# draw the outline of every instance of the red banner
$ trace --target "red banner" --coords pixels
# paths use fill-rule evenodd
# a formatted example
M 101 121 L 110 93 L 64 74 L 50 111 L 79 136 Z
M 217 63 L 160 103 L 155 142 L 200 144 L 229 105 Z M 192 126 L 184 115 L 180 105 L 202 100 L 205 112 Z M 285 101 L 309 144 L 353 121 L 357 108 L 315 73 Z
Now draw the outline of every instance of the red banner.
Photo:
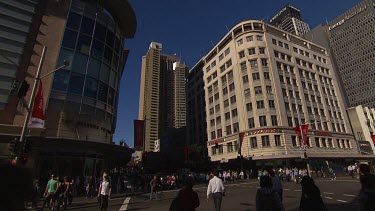
M 145 133 L 145 120 L 134 120 L 134 149 L 137 151 L 144 151 Z
M 294 131 L 297 132 L 298 135 L 300 140 L 300 146 L 305 146 L 306 146 L 308 132 L 308 128 L 309 124 L 304 124 L 306 125 L 301 125 L 294 128 Z M 303 145 L 302 145 L 302 141 L 303 141 Z
M 375 135 L 371 135 L 371 138 L 375 146 Z
M 43 95 L 42 90 L 43 90 L 42 85 L 42 81 L 40 81 L 40 82 L 37 93 L 35 97 L 35 101 L 34 102 L 32 115 L 28 125 L 30 127 L 44 128 L 45 121 L 43 109 L 44 103 Z
M 245 133 L 239 133 L 239 143 L 238 154 L 242 155 L 241 154 L 242 143 L 244 138 Z

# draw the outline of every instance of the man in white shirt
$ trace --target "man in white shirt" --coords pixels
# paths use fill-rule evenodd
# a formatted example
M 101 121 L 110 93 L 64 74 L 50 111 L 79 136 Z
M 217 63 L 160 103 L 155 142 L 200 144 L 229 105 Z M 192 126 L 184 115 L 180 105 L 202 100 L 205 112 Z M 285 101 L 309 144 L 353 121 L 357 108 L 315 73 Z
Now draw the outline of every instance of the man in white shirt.
M 215 211 L 220 211 L 221 207 L 222 197 L 223 196 L 225 195 L 225 191 L 222 180 L 221 179 L 217 177 L 217 172 L 214 172 L 214 176 L 209 182 L 209 184 L 207 190 L 207 201 L 209 200 L 209 196 L 212 195 L 213 201 L 214 199 Z

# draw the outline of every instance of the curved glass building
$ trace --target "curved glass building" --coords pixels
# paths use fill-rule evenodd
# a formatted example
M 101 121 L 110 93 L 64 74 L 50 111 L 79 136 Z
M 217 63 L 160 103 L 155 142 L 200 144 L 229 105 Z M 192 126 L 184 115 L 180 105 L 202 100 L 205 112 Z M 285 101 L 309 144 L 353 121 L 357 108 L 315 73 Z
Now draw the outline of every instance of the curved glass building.
M 43 88 L 45 128 L 29 128 L 26 138 L 32 142 L 32 149 L 26 166 L 32 168 L 35 175 L 51 173 L 70 176 L 75 175 L 97 175 L 102 171 L 125 165 L 129 160 L 134 150 L 127 147 L 117 146 L 112 143 L 112 138 L 116 125 L 119 85 L 129 50 L 125 48 L 126 39 L 134 37 L 136 26 L 136 19 L 134 11 L 127 0 L 75 0 L 59 1 L 51 0 L 19 1 L 15 2 L 6 0 L 1 3 L 6 9 L 0 12 L 8 22 L 0 23 L 3 34 L 10 35 L 0 41 L 1 47 L 8 46 L 9 55 L 19 59 L 17 66 L 10 68 L 10 64 L 3 64 L 4 58 L 0 62 L 0 68 L 8 68 L 10 72 L 17 68 L 12 77 L 2 78 L 1 83 L 6 79 L 8 84 L 13 84 L 14 90 L 6 96 L 1 98 L 0 114 L 4 117 L 0 121 L 0 140 L 12 140 L 19 137 L 25 117 L 26 110 L 17 96 L 17 86 L 25 80 L 33 87 L 34 79 L 41 57 L 43 46 L 47 47 L 45 57 L 41 67 L 41 71 Z M 57 68 L 62 66 L 65 60 L 69 61 L 70 65 L 53 72 Z M 25 98 L 26 102 L 30 101 L 31 87 Z M 22 43 L 15 40 L 6 40 L 14 38 L 23 38 Z

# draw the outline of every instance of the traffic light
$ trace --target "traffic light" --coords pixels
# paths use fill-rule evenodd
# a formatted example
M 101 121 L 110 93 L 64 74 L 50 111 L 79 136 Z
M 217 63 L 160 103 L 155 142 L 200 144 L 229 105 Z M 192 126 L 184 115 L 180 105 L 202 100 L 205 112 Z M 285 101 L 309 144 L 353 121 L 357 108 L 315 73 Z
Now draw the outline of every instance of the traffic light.
M 25 97 L 27 92 L 28 92 L 30 85 L 31 84 L 26 83 L 28 82 L 24 80 L 21 85 L 18 91 L 18 97 L 20 98 Z
M 16 162 L 20 162 L 19 163 L 24 165 L 24 163 L 25 165 L 28 160 L 28 155 L 22 155 L 18 161 Z
M 14 139 L 9 145 L 9 150 L 13 156 L 14 155 L 17 153 L 19 144 L 17 143 L 19 143 L 17 139 Z
M 26 139 L 22 149 L 22 154 L 23 154 L 27 155 L 31 150 L 32 147 L 31 142 L 30 140 Z

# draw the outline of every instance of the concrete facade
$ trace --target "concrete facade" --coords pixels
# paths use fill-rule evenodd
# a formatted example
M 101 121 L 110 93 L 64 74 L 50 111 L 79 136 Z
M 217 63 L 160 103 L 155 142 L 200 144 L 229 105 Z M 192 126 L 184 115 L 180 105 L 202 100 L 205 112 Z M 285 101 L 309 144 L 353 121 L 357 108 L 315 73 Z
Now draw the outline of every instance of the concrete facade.
M 234 26 L 213 49 L 196 64 L 203 63 L 203 72 L 206 108 L 206 116 L 208 140 L 207 145 L 209 155 L 212 161 L 219 161 L 224 162 L 237 158 L 239 133 L 245 133 L 240 153 L 245 157 L 255 160 L 287 158 L 300 158 L 302 153 L 298 137 L 293 128 L 307 122 L 310 126 L 306 150 L 310 157 L 354 157 L 359 156 L 357 145 L 352 134 L 342 98 L 337 85 L 331 61 L 325 48 L 260 21 L 245 21 Z
M 149 47 L 147 54 L 142 57 L 142 64 L 140 88 L 140 94 L 138 118 L 145 120 L 145 145 L 144 150 L 148 152 L 154 150 L 154 144 L 156 140 L 168 135 L 172 130 L 181 128 L 186 126 L 186 107 L 185 84 L 185 79 L 187 72 L 187 68 L 185 64 L 181 63 L 179 58 L 175 55 L 170 55 L 162 54 L 162 44 L 154 42 L 152 42 Z
M 349 116 L 353 131 L 355 138 L 359 141 L 364 141 L 368 142 L 372 149 L 374 154 L 375 150 L 374 141 L 373 141 L 371 136 L 375 134 L 375 109 L 361 106 L 357 106 L 348 109 L 348 116 Z

